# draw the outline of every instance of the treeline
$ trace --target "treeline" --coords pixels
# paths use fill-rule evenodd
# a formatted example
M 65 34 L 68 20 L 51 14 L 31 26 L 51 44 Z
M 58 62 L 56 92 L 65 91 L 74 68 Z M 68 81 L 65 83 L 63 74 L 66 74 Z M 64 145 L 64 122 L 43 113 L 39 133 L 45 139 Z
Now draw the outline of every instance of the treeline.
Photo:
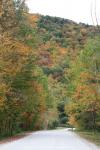
M 74 61 L 71 62 L 70 69 L 68 75 L 69 79 L 69 83 L 67 89 L 68 94 L 70 98 L 70 101 L 68 105 L 66 105 L 66 110 L 69 115 L 69 122 L 71 125 L 81 129 L 90 130 L 96 131 L 96 130 L 100 131 L 100 37 L 95 37 L 95 38 L 88 41 L 85 47 L 79 54 Z
M 25 37 L 22 38 L 23 34 L 27 34 L 27 38 L 28 36 L 28 32 L 32 31 L 32 30 L 26 19 L 27 8 L 24 2 L 20 0 L 16 1 L 8 0 L 10 1 L 2 1 L 1 5 L 2 9 L 0 19 L 3 22 L 0 22 L 0 39 L 1 37 L 0 44 L 0 136 L 9 136 L 14 134 L 18 132 L 25 131 L 47 128 L 50 123 L 51 125 L 53 121 L 54 122 L 57 117 L 56 110 L 53 105 L 53 101 L 51 101 L 51 97 L 50 92 L 48 86 L 48 80 L 46 76 L 38 65 L 37 62 L 37 58 L 35 54 L 34 53 L 34 45 L 33 47 L 29 47 L 25 42 Z M 24 29 L 25 26 L 25 31 Z

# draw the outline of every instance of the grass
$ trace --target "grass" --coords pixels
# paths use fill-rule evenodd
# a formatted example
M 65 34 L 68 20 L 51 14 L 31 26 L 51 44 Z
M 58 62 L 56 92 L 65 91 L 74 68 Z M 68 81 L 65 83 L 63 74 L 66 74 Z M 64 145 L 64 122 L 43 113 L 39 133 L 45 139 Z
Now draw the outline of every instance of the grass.
M 84 131 L 76 131 L 80 136 L 88 140 L 89 141 L 90 141 L 98 146 L 100 146 L 100 132 L 96 132 Z
M 11 136 L 1 136 L 0 139 L 0 144 L 13 141 L 21 138 L 26 136 L 30 134 L 30 132 L 20 132 L 22 133 L 17 133 Z

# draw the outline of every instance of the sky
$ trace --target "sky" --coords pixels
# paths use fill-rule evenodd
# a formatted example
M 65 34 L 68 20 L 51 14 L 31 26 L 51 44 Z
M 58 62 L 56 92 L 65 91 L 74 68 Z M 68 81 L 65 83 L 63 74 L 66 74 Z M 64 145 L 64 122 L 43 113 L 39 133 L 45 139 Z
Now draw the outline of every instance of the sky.
M 96 14 L 98 15 L 96 15 L 98 19 L 97 18 L 99 25 L 100 23 L 100 0 L 31 0 L 27 0 L 26 2 L 29 8 L 29 12 L 32 13 L 38 13 L 43 15 L 47 15 L 60 17 L 72 20 L 79 23 L 80 22 L 88 24 L 93 24 L 93 21 L 95 25 L 96 25 L 95 12 L 95 1 L 96 1 Z M 93 17 L 91 17 L 91 13 L 92 11 L 92 15 Z M 91 19 L 93 18 L 93 20 Z

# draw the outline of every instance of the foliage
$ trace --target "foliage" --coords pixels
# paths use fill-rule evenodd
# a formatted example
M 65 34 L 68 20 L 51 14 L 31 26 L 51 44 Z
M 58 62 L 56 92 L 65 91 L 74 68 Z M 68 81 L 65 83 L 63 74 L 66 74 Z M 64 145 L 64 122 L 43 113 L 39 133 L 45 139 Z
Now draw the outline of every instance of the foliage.
M 98 59 L 100 55 L 99 47 L 100 49 L 99 42 L 99 36 L 98 38 L 90 40 L 83 51 L 81 51 L 79 56 L 78 57 L 76 62 L 72 64 L 71 73 L 73 78 L 71 78 L 71 83 L 74 88 L 73 87 L 73 91 L 71 91 L 71 102 L 70 102 L 68 107 L 66 106 L 67 111 L 69 112 L 70 122 L 73 125 L 80 126 L 78 127 L 90 130 L 88 129 L 94 129 L 92 130 L 100 129 L 100 107 L 99 109 L 100 103 L 100 90 L 99 92 L 100 86 L 99 78 L 100 76 L 100 60 Z M 70 88 L 69 89 L 70 91 Z
M 93 37 L 94 33 L 97 34 L 93 26 L 82 24 L 78 24 L 70 20 L 59 18 L 57 17 L 43 16 L 36 14 L 28 14 L 28 10 L 24 0 L 8 0 L 2 2 L 2 12 L 0 12 L 0 82 L 0 136 L 9 136 L 18 132 L 29 130 L 36 130 L 43 129 L 54 128 L 62 124 L 64 126 L 69 123 L 74 126 L 78 126 L 83 128 L 90 129 L 94 128 L 99 130 L 100 126 L 100 114 L 99 110 L 100 98 L 99 86 L 100 82 L 99 78 L 100 76 L 100 64 L 99 60 L 100 50 L 99 52 L 100 46 L 99 37 L 90 40 L 85 48 L 84 47 L 88 38 Z

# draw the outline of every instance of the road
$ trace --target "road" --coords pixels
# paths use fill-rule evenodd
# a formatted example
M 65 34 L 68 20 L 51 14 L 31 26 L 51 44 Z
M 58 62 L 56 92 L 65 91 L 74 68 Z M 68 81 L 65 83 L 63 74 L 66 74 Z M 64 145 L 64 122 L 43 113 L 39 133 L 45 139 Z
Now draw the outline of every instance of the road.
M 100 148 L 95 146 L 95 145 L 81 138 L 74 133 L 70 131 L 67 130 L 69 129 L 62 129 L 60 130 L 45 131 L 41 131 L 32 133 L 28 136 L 18 140 L 10 142 L 11 143 L 0 144 L 0 150 L 100 150 Z

